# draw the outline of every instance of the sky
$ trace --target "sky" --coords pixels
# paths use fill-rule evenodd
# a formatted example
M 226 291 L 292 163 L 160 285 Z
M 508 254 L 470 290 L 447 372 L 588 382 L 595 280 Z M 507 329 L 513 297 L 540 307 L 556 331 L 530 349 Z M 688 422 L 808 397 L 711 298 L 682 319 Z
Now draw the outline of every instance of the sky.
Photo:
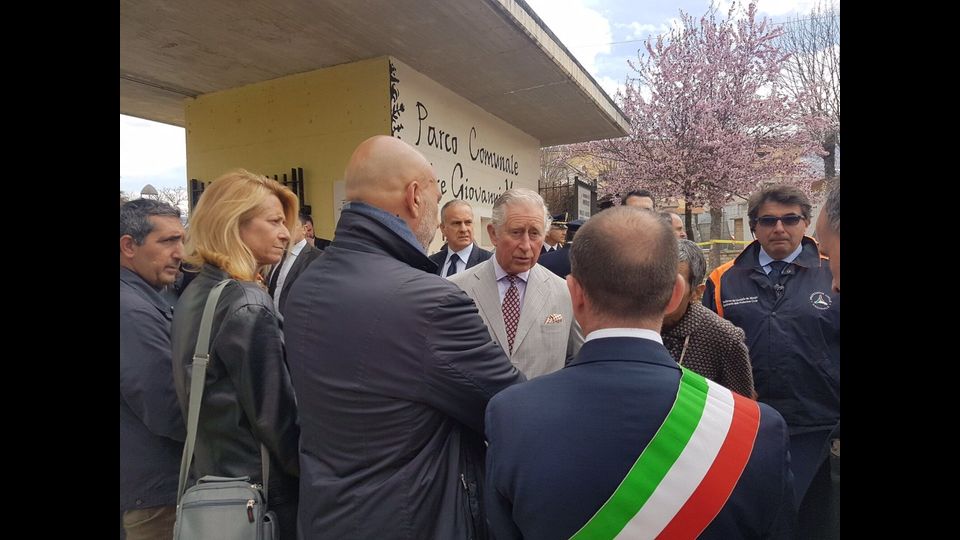
M 598 83 L 612 96 L 632 73 L 626 60 L 635 59 L 646 38 L 667 32 L 678 21 L 681 10 L 695 17 L 703 16 L 710 4 L 710 0 L 525 0 Z M 120 114 L 120 190 L 136 196 L 147 183 L 159 187 L 186 187 L 186 158 L 184 129 Z M 759 13 L 777 23 L 808 14 L 816 2 L 812 0 L 758 0 Z M 726 0 L 718 0 L 721 13 L 725 14 L 731 3 Z

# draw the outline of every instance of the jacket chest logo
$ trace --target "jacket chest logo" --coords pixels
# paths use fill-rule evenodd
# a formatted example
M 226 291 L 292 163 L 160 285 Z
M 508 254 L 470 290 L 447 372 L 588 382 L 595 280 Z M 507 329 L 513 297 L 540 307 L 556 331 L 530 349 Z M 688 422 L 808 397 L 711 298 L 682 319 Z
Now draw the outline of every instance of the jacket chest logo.
M 818 291 L 813 293 L 809 298 L 812 305 L 817 309 L 822 310 L 826 310 L 831 307 L 832 303 L 830 296 L 823 292 Z

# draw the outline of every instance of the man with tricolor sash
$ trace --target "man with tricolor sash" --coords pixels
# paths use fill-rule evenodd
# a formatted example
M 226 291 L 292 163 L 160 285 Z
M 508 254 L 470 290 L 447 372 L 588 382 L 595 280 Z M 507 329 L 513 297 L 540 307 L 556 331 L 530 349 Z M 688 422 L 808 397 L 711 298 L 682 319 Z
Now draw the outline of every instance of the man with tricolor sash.
M 596 215 L 581 228 L 571 252 L 571 273 L 567 280 L 575 316 L 587 337 L 577 357 L 563 370 L 502 391 L 488 405 L 485 424 L 488 443 L 485 497 L 490 527 L 496 538 L 578 539 L 635 538 L 793 538 L 796 517 L 786 424 L 778 412 L 678 366 L 662 343 L 659 332 L 664 314 L 677 308 L 684 291 L 683 278 L 677 274 L 677 244 L 672 230 L 654 214 L 623 206 Z M 622 251 L 622 238 L 630 238 L 636 250 Z

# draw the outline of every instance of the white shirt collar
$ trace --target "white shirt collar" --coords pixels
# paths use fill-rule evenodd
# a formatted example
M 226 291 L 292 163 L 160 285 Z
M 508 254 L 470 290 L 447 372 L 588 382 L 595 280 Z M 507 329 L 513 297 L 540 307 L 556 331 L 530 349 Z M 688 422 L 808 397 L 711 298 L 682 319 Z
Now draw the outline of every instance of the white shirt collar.
M 765 267 L 775 260 L 761 246 L 758 261 L 761 267 Z M 791 264 L 801 253 L 803 246 L 802 241 L 793 252 L 783 259 L 780 260 Z
M 605 328 L 590 332 L 584 339 L 585 343 L 591 340 L 616 337 L 626 337 L 648 339 L 663 344 L 660 333 L 648 329 L 634 328 Z
M 495 256 L 490 258 L 493 260 L 496 280 L 499 281 L 507 276 L 508 274 L 499 264 Z M 525 284 L 528 280 L 530 270 L 520 273 L 516 274 Z
M 459 251 L 453 253 L 448 243 L 448 252 L 447 261 L 449 261 L 455 253 L 465 264 L 468 261 L 469 257 L 472 252 L 473 247 L 473 243 L 469 243 L 466 247 Z
M 290 254 L 294 257 L 298 256 L 301 251 L 302 251 L 306 244 L 306 237 L 296 244 L 290 249 Z

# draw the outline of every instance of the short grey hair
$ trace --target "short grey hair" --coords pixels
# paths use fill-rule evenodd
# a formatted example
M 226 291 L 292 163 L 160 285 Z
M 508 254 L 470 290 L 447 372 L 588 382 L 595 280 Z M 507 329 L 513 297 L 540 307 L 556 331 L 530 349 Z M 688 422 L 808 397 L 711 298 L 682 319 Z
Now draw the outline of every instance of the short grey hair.
M 544 231 L 549 230 L 552 219 L 548 209 L 541 195 L 534 191 L 524 188 L 512 188 L 504 192 L 495 202 L 492 211 L 491 222 L 498 231 L 505 222 L 506 212 L 505 207 L 509 205 L 524 204 L 532 205 L 542 208 L 544 216 Z
M 120 237 L 130 234 L 136 245 L 143 245 L 146 238 L 152 231 L 154 226 L 149 217 L 156 216 L 174 217 L 180 220 L 181 214 L 180 209 L 169 204 L 150 199 L 141 198 L 123 204 L 120 208 Z
M 448 208 L 456 206 L 465 206 L 471 210 L 472 213 L 473 209 L 472 206 L 466 201 L 458 199 L 452 199 L 443 205 L 440 212 L 441 222 L 445 222 L 445 213 Z
M 840 176 L 833 179 L 829 184 L 826 200 L 822 211 L 826 212 L 830 228 L 833 232 L 840 233 Z
M 695 243 L 687 239 L 678 239 L 678 252 L 679 258 L 678 262 L 687 262 L 689 269 L 689 282 L 692 287 L 696 287 L 702 283 L 706 274 L 706 260 L 700 247 Z

